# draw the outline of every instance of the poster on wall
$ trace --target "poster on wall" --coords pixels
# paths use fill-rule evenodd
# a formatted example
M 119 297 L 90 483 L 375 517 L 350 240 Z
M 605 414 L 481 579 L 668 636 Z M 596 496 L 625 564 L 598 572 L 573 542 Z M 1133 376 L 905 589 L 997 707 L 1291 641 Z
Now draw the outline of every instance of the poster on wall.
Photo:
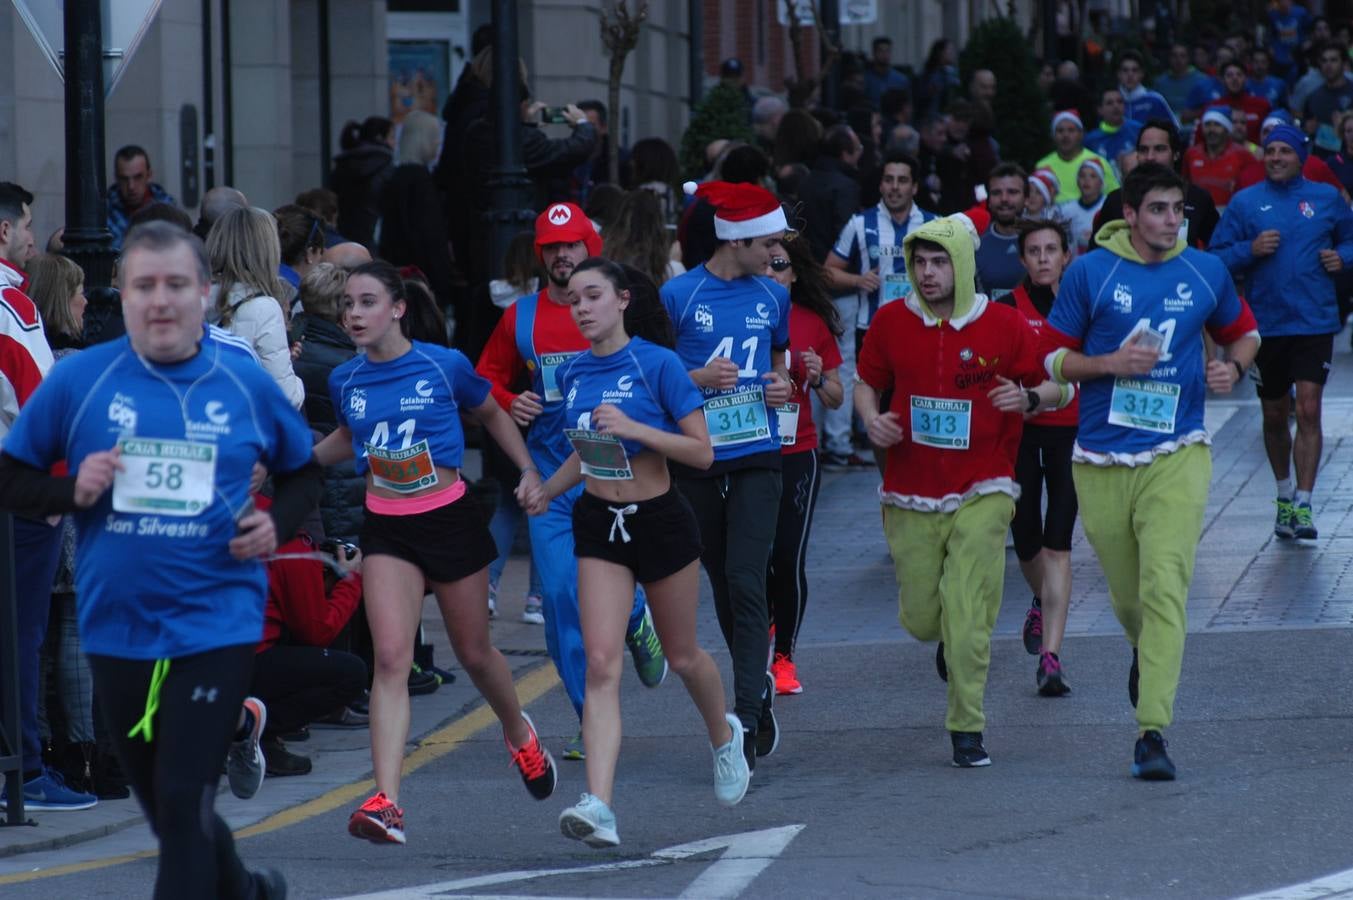
M 398 125 L 412 110 L 422 110 L 437 116 L 450 89 L 451 44 L 449 40 L 392 39 L 388 41 L 390 111 L 389 118 Z

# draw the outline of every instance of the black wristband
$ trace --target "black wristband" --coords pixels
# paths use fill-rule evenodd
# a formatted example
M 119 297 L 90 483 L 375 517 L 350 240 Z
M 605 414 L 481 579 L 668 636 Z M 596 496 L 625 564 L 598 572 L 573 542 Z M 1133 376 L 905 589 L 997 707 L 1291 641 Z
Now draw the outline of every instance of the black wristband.
M 1026 413 L 1032 413 L 1037 410 L 1041 403 L 1041 397 L 1035 389 L 1027 389 L 1026 394 L 1028 402 Z
M 1237 381 L 1243 379 L 1245 371 L 1244 367 L 1236 360 L 1232 359 L 1228 360 L 1235 368 L 1237 372 Z

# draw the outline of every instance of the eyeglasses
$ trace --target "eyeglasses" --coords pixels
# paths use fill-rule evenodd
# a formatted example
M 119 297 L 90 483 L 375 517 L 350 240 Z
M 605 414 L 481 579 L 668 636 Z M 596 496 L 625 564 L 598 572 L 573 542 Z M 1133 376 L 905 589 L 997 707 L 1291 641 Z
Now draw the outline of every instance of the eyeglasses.
M 770 262 L 770 266 L 773 271 L 778 273 L 790 269 L 791 263 L 787 258 L 781 258 L 777 257 L 772 259 Z

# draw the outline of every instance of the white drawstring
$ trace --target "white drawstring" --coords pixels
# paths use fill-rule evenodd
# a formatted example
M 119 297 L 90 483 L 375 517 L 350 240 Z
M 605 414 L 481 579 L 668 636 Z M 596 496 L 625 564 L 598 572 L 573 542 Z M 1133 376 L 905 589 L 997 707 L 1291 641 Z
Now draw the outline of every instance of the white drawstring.
M 638 510 L 638 505 L 632 503 L 621 508 L 607 506 L 608 510 L 613 513 L 615 517 L 610 530 L 608 540 L 614 543 L 617 529 L 619 530 L 623 543 L 631 542 L 631 537 L 625 528 L 624 520 L 626 515 L 635 514 Z

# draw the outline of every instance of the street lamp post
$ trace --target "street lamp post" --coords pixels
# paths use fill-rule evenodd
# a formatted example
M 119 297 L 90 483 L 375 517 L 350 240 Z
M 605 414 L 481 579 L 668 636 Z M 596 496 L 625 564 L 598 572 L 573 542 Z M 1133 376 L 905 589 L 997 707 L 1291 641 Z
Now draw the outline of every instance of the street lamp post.
M 106 180 L 104 165 L 104 85 L 102 65 L 102 25 L 100 0 L 67 0 L 64 6 L 64 63 L 66 195 L 66 224 L 63 236 L 64 252 L 82 267 L 87 288 L 105 287 L 111 285 L 114 256 L 112 236 L 107 227 Z
M 534 215 L 531 209 L 531 184 L 523 164 L 521 137 L 521 106 L 516 0 L 494 0 L 491 14 L 494 33 L 492 103 L 496 113 L 497 163 L 491 172 L 489 182 L 491 205 L 486 215 L 490 231 L 488 270 L 494 278 L 502 277 L 507 248 L 513 237 L 530 225 Z

